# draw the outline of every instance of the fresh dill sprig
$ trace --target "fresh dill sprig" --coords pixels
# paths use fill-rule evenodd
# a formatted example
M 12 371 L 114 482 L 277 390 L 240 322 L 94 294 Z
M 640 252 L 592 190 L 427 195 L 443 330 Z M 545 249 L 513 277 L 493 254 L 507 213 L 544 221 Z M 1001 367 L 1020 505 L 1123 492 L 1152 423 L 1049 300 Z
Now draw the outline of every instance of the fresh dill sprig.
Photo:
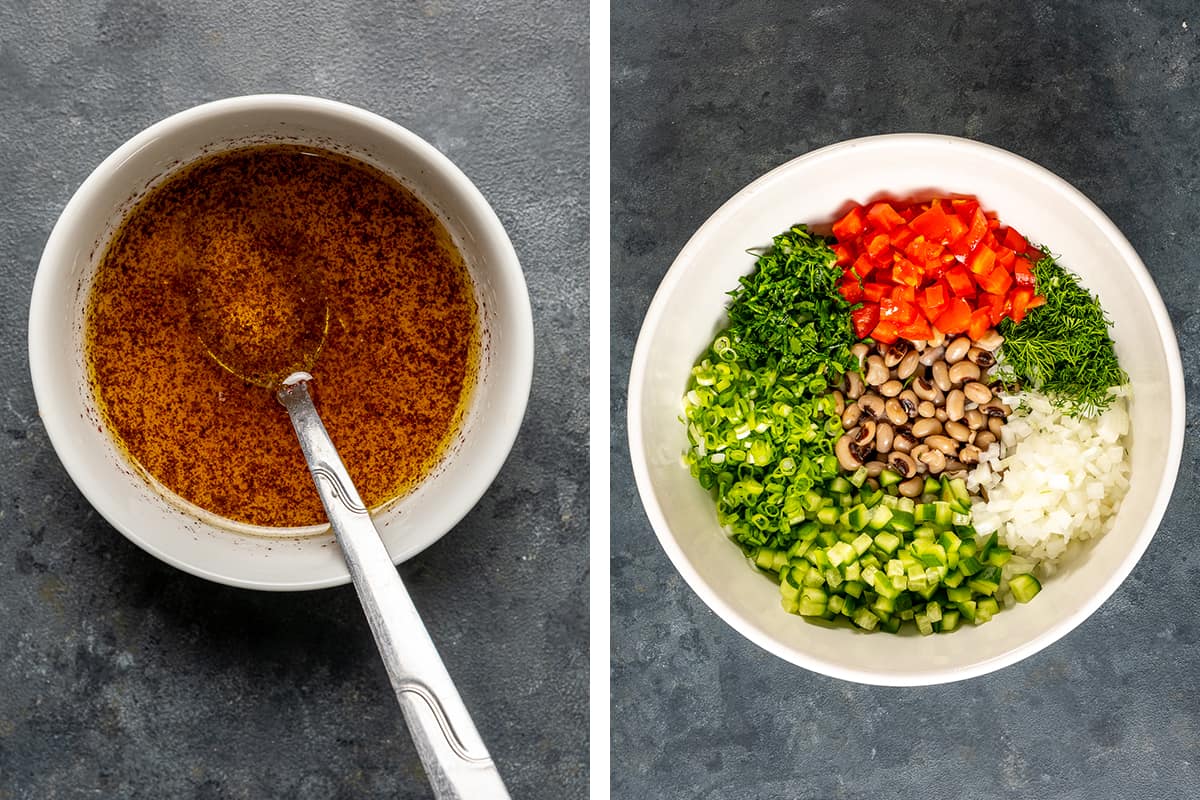
M 1096 297 L 1081 285 L 1075 275 L 1058 264 L 1050 252 L 1043 247 L 1043 255 L 1033 267 L 1036 291 L 1047 299 L 1045 305 L 1031 310 L 1019 325 L 1007 318 L 996 328 L 1005 338 L 998 377 L 1005 382 L 1021 381 L 1044 393 L 1070 416 L 1091 416 L 1107 408 L 1113 399 L 1109 389 L 1128 382 L 1128 377 L 1118 362 L 1109 333 L 1110 322 Z

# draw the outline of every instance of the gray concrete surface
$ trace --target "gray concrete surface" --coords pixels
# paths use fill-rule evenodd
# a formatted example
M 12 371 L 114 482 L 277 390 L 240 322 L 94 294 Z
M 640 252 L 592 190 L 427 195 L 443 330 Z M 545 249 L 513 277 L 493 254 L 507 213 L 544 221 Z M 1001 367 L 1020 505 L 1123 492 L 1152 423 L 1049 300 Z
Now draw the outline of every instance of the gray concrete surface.
M 627 456 L 624 395 L 637 328 L 659 281 L 685 240 L 721 203 L 756 176 L 805 151 L 855 136 L 896 131 L 930 131 L 973 137 L 1031 158 L 1074 183 L 1116 221 L 1149 266 L 1174 320 L 1194 402 L 1199 387 L 1200 299 L 1195 263 L 1200 246 L 1200 88 L 1200 7 L 1192 2 L 708 2 L 620 0 L 613 5 L 612 244 L 613 797 L 664 800 L 849 800 L 908 799 L 1149 800 L 1200 798 L 1200 633 L 1196 602 L 1200 408 L 1188 405 L 1188 439 L 1174 498 L 1154 542 L 1131 577 L 1099 612 L 1063 640 L 1023 663 L 986 678 L 944 687 L 902 690 L 857 686 L 803 671 L 756 648 L 712 614 L 676 574 L 654 538 L 637 497 Z
M 533 302 L 538 350 L 531 404 L 517 447 L 491 491 L 452 534 L 400 569 L 516 798 L 583 798 L 587 784 L 587 261 L 587 5 L 581 0 L 494 2 L 206 2 L 0 1 L 0 376 L 0 790 L 0 798 L 425 798 L 430 796 L 351 588 L 294 595 L 260 594 L 213 585 L 168 568 L 127 542 L 91 510 L 63 471 L 37 418 L 26 356 L 27 307 L 38 257 L 57 215 L 87 173 L 126 138 L 168 114 L 210 99 L 264 91 L 310 93 L 350 102 L 389 117 L 425 136 L 457 162 L 495 206 L 524 264 Z

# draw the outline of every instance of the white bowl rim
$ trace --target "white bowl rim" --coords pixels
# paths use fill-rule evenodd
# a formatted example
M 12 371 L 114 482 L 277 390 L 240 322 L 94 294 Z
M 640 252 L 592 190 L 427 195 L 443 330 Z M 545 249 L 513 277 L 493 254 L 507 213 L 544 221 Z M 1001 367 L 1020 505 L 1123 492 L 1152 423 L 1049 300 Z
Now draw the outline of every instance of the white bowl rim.
M 1153 280 L 1136 251 L 1112 221 L 1079 190 L 1041 165 L 996 146 L 961 137 L 924 133 L 893 133 L 856 138 L 822 147 L 781 164 L 748 184 L 718 208 L 694 233 L 676 257 L 661 282 L 645 315 L 631 362 L 627 408 L 628 441 L 635 480 L 646 514 L 665 553 L 694 592 L 727 624 L 760 647 L 792 663 L 818 673 L 853 682 L 885 686 L 912 686 L 933 685 L 978 677 L 1016 663 L 1044 649 L 1081 624 L 1111 596 L 1136 566 L 1159 526 L 1171 496 L 1181 460 L 1185 425 L 1185 398 L 1183 372 L 1176 336 L 1168 313 Z M 1173 413 L 1170 423 L 1172 437 L 1164 462 L 1164 479 L 1160 484 L 1144 526 L 1125 559 L 1102 587 L 1074 613 L 1066 616 L 1041 635 L 1007 651 L 1001 656 L 959 668 L 931 668 L 927 673 L 899 675 L 880 670 L 847 667 L 785 646 L 761 632 L 756 625 L 728 604 L 704 582 L 673 537 L 650 477 L 644 457 L 641 400 L 650 345 L 648 332 L 656 329 L 669 297 L 681 283 L 688 263 L 699 249 L 708 229 L 722 224 L 765 185 L 782 178 L 799 164 L 827 159 L 851 148 L 887 147 L 900 142 L 922 144 L 948 144 L 974 150 L 982 157 L 1004 162 L 1006 166 L 1059 188 L 1067 199 L 1104 233 L 1121 255 L 1145 295 L 1164 346 Z
M 509 455 L 523 423 L 532 386 L 534 359 L 534 336 L 531 306 L 524 274 L 514 248 L 496 212 L 472 181 L 443 153 L 419 135 L 392 120 L 353 105 L 317 96 L 282 93 L 268 93 L 230 97 L 201 103 L 168 116 L 148 126 L 123 143 L 90 172 L 61 211 L 43 249 L 33 285 L 28 326 L 28 350 L 35 403 L 42 409 L 49 379 L 43 376 L 43 365 L 54 356 L 36 330 L 44 318 L 55 312 L 55 297 L 49 294 L 47 274 L 63 261 L 69 245 L 63 233 L 89 194 L 118 166 L 155 139 L 205 116 L 249 110 L 296 110 L 336 114 L 362 126 L 386 133 L 432 164 L 477 211 L 483 234 L 495 244 L 494 259 L 518 279 L 511 282 L 509 299 L 514 308 L 507 333 L 515 343 L 514 348 L 527 355 L 517 366 L 513 391 L 504 399 L 513 405 L 510 420 L 502 434 L 502 447 L 476 449 L 471 484 L 459 487 L 462 502 L 443 531 L 427 530 L 415 545 L 392 560 L 396 565 L 420 553 L 455 527 L 474 508 L 495 479 Z M 52 447 L 74 484 L 106 521 L 145 552 L 183 571 L 214 582 L 242 588 L 270 591 L 306 591 L 349 584 L 351 575 L 343 563 L 327 577 L 309 581 L 252 581 L 197 567 L 156 544 L 128 522 L 84 479 L 65 432 L 55 418 L 39 415 Z

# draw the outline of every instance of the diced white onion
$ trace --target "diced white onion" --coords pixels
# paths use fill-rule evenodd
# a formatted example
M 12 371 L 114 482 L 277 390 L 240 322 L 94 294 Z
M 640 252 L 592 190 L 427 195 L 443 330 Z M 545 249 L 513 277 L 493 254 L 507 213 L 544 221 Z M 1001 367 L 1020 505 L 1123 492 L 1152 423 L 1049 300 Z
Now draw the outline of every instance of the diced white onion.
M 1043 576 L 1049 576 L 1068 546 L 1106 533 L 1129 485 L 1129 464 L 1126 438 L 1130 431 L 1126 388 L 1118 390 L 1111 406 L 1097 417 L 1068 418 L 1045 397 L 1031 391 L 1001 399 L 1017 410 L 1002 430 L 1000 445 L 989 447 L 967 478 L 969 490 L 982 489 L 988 500 L 974 502 L 972 512 L 975 528 L 981 536 L 998 532 L 1000 541 L 1017 554 L 1004 568 L 1004 578 L 1037 567 Z

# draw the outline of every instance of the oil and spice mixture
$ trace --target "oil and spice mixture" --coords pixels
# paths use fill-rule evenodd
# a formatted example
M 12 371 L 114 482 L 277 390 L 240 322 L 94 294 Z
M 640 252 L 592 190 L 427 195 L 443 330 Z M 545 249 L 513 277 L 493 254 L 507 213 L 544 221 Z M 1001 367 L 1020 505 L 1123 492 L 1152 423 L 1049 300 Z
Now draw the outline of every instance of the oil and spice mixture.
M 328 328 L 311 384 L 324 421 L 367 506 L 375 507 L 408 491 L 435 466 L 460 425 L 474 382 L 482 335 L 470 276 L 447 231 L 430 209 L 392 177 L 358 160 L 312 147 L 263 144 L 209 155 L 170 176 L 133 206 L 104 254 L 91 289 L 85 326 L 86 355 L 93 386 L 108 427 L 132 460 L 167 489 L 211 513 L 257 526 L 284 527 L 320 524 L 326 519 L 286 413 L 270 391 L 248 383 L 222 368 L 209 354 L 199 334 L 193 309 L 205 290 L 199 260 L 236 267 L 247 258 L 288 265 L 304 278 L 294 290 L 321 295 L 312 301 L 328 305 Z M 287 323 L 262 308 L 261 325 Z

